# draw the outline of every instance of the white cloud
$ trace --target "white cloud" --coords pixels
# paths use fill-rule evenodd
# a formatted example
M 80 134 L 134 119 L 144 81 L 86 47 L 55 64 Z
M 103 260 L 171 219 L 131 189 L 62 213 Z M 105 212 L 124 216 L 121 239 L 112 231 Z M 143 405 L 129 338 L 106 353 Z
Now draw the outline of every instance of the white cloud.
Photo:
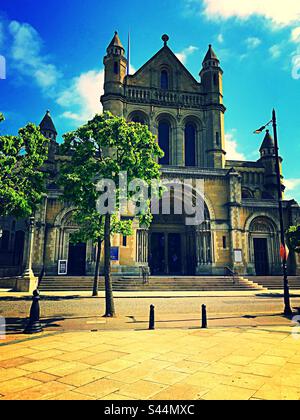
M 296 179 L 285 179 L 284 181 L 285 187 L 286 185 L 285 199 L 290 200 L 288 199 L 293 199 L 300 200 L 300 178 Z
M 292 59 L 292 75 L 293 79 L 298 80 L 300 80 L 300 46 L 295 54 Z
M 249 50 L 250 49 L 255 49 L 260 46 L 262 42 L 259 38 L 255 37 L 248 37 L 245 42 Z
M 91 70 L 73 79 L 67 88 L 60 93 L 57 103 L 68 110 L 61 115 L 65 118 L 80 122 L 84 122 L 91 118 L 96 114 L 102 112 L 102 107 L 100 103 L 100 97 L 103 93 L 104 81 L 104 70 L 99 71 Z
M 290 41 L 298 45 L 298 46 L 292 57 L 292 75 L 293 79 L 298 80 L 300 80 L 300 26 L 295 28 L 291 31 L 291 36 Z
M 291 41 L 296 43 L 300 43 L 300 26 L 298 27 L 297 27 L 292 30 L 291 37 Z
M 269 52 L 271 56 L 272 59 L 278 59 L 282 54 L 282 45 L 278 44 L 276 44 L 269 48 Z
M 224 38 L 223 34 L 219 34 L 217 37 L 217 41 L 221 44 L 224 43 Z
M 34 79 L 38 86 L 45 90 L 53 87 L 61 76 L 60 72 L 54 64 L 49 63 L 48 57 L 44 56 L 42 53 L 42 41 L 38 33 L 31 25 L 24 23 L 20 23 L 16 21 L 12 21 L 8 27 L 10 33 L 12 37 L 11 53 L 12 65 L 18 70 L 20 74 L 27 77 L 31 77 Z
M 239 146 L 234 136 L 235 134 L 235 130 L 231 130 L 231 132 L 227 133 L 225 136 L 225 140 L 226 144 L 225 149 L 227 153 L 226 159 L 228 160 L 232 160 L 245 161 L 246 157 L 243 153 L 238 150 Z
M 216 0 L 192 0 L 192 3 L 198 3 L 201 8 L 204 4 L 204 9 L 203 11 L 207 18 L 216 20 L 221 19 L 225 20 L 231 18 L 237 18 L 242 20 L 246 20 L 253 16 L 260 16 L 270 21 L 277 26 L 288 26 L 296 22 L 300 21 L 300 4 L 299 0 L 285 0 L 284 2 L 271 0 Z
M 196 51 L 198 50 L 198 48 L 194 46 L 189 46 L 182 51 L 178 53 L 176 53 L 177 58 L 184 64 L 186 64 L 187 60 L 187 58 L 191 55 Z

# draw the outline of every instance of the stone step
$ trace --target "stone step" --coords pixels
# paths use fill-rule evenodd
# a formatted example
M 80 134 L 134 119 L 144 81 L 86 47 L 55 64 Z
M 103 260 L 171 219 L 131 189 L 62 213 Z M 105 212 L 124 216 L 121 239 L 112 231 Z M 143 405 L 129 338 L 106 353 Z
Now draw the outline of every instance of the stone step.
M 113 289 L 116 291 L 200 291 L 226 291 L 259 290 L 263 290 L 263 287 L 252 281 L 238 276 L 233 283 L 232 277 L 210 277 L 206 276 L 202 277 L 164 277 L 160 276 L 154 277 L 150 277 L 149 284 L 145 285 L 140 277 L 131 277 L 127 276 L 120 279 L 113 278 Z M 45 277 L 40 287 L 40 291 L 91 291 L 93 286 L 93 277 Z M 104 281 L 101 277 L 99 285 L 99 290 L 104 290 Z

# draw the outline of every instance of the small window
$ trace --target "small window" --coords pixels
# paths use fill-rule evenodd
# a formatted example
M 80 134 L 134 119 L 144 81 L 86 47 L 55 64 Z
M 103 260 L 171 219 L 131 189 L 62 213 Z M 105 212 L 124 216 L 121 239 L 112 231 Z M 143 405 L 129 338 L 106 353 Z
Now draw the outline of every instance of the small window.
M 167 90 L 168 88 L 169 90 L 169 76 L 167 71 L 165 70 L 164 69 L 161 73 L 161 89 Z
M 225 236 L 223 236 L 223 249 L 227 249 L 227 237 Z
M 122 245 L 123 247 L 127 247 L 127 236 L 123 236 L 122 241 Z
M 216 145 L 219 146 L 220 146 L 220 137 L 219 132 L 216 132 Z
M 119 64 L 120 63 L 116 62 L 114 64 L 114 72 L 117 76 L 119 73 Z
M 214 85 L 217 86 L 218 82 L 218 78 L 216 74 L 214 74 L 213 79 Z

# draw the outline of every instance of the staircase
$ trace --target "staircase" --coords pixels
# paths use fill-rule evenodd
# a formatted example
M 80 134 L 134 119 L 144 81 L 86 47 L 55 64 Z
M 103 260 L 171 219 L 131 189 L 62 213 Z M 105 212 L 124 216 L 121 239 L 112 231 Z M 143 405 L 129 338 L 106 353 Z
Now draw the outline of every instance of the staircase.
M 255 276 L 257 277 L 250 277 L 249 279 L 263 287 L 268 289 L 271 290 L 279 290 L 283 289 L 283 276 L 269 276 L 259 277 Z M 300 290 L 300 276 L 289 276 L 289 285 L 291 290 Z
M 161 291 L 167 292 L 170 291 L 189 291 L 193 292 L 202 291 L 235 291 L 264 290 L 264 287 L 250 280 L 240 277 L 236 277 L 234 281 L 232 277 L 150 277 L 149 284 L 143 284 L 143 280 L 139 277 L 124 277 L 120 278 L 113 278 L 113 290 L 121 292 L 144 291 L 154 292 Z M 40 291 L 67 291 L 71 292 L 82 291 L 91 291 L 93 286 L 93 277 L 45 277 L 40 287 Z M 99 291 L 104 290 L 104 280 L 102 277 L 99 284 Z

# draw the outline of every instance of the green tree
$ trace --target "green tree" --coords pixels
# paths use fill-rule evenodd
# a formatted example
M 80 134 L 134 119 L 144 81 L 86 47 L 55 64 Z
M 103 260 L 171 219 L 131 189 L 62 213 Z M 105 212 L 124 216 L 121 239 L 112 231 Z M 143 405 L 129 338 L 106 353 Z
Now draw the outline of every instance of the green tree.
M 118 205 L 121 194 L 120 175 L 126 173 L 126 186 L 136 179 L 143 180 L 148 187 L 153 179 L 160 179 L 160 167 L 156 159 L 164 155 L 156 141 L 155 137 L 149 130 L 147 126 L 135 123 L 128 123 L 124 118 L 116 117 L 107 112 L 101 115 L 96 115 L 95 118 L 73 132 L 64 135 L 64 143 L 61 148 L 61 153 L 70 157 L 62 167 L 61 183 L 64 188 L 64 199 L 76 207 L 75 217 L 81 227 L 76 240 L 91 239 L 98 244 L 98 255 L 99 253 L 99 244 L 104 238 L 104 268 L 105 274 L 106 308 L 105 316 L 110 317 L 115 316 L 115 310 L 113 296 L 111 276 L 111 236 L 115 233 L 119 232 L 127 235 L 132 233 L 132 221 L 124 220 L 119 217 L 119 209 Z M 104 192 L 98 189 L 98 183 L 102 180 L 112 180 L 115 186 L 116 204 L 113 212 L 100 213 L 97 205 Z M 140 222 L 148 225 L 152 222 L 149 206 L 149 200 L 146 206 L 141 203 Z M 128 191 L 127 199 L 134 197 L 135 191 Z
M 25 127 L 20 129 L 18 135 L 0 135 L 0 216 L 12 215 L 16 217 L 27 217 L 33 214 L 43 197 L 45 192 L 45 174 L 42 169 L 43 164 L 47 158 L 48 150 L 48 140 L 40 133 L 40 128 L 33 124 L 27 124 Z M 0 112 L 0 122 L 4 120 L 4 116 Z
M 290 227 L 287 233 L 289 248 L 294 251 L 298 253 L 300 253 L 300 225 L 296 225 L 298 226 L 294 226 Z

